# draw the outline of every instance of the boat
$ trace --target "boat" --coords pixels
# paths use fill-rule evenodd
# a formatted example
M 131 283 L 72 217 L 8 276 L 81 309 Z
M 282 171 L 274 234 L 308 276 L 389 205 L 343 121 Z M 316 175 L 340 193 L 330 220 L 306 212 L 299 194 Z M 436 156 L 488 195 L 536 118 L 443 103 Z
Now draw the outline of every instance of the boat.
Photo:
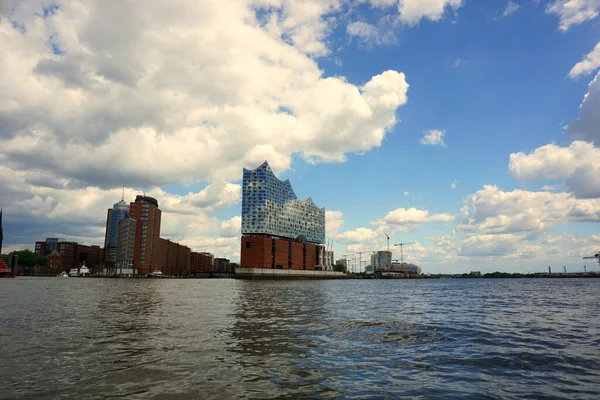
M 70 276 L 64 271 L 59 274 L 57 274 L 57 278 L 58 277 L 68 278 Z
M 83 277 L 90 276 L 90 272 L 88 267 L 86 266 L 84 261 L 84 263 L 78 268 L 72 268 L 69 272 L 69 277 Z
M 146 277 L 149 278 L 167 278 L 167 276 L 162 273 L 162 271 L 158 270 L 160 271 L 155 271 L 148 274 L 147 275 Z
M 11 270 L 6 263 L 2 260 L 0 260 L 0 278 L 4 278 L 2 277 L 8 278 L 13 277 L 12 271 Z

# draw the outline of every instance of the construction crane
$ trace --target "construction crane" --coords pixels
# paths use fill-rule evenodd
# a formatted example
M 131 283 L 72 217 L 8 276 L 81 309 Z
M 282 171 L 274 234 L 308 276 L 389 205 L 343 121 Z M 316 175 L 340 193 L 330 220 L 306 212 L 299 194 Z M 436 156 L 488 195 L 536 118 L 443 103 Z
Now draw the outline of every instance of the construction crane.
M 582 258 L 585 259 L 596 259 L 599 265 L 600 268 L 600 253 L 596 253 L 594 256 L 584 257 Z
M 412 244 L 416 242 L 404 242 L 402 243 L 394 244 L 394 246 L 400 246 L 401 254 L 401 270 L 404 271 L 404 267 L 403 252 L 403 246 L 408 244 Z
M 391 259 L 389 243 L 390 238 L 388 234 L 386 233 L 384 233 L 387 239 L 387 272 L 389 273 L 391 270 Z
M 357 252 L 357 253 L 359 256 L 359 271 L 358 271 L 360 274 L 360 271 L 362 263 L 362 254 L 367 253 L 372 253 L 372 251 L 363 251 L 361 252 Z

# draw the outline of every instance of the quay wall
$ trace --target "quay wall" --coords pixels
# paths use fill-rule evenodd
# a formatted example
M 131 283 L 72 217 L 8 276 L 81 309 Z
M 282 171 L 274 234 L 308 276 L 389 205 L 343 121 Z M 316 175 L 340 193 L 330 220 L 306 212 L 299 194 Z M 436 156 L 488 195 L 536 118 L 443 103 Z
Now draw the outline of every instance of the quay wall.
M 346 279 L 344 272 L 307 270 L 295 270 L 289 269 L 285 270 L 281 269 L 251 268 L 244 268 L 240 267 L 235 269 L 235 278 L 238 279 Z

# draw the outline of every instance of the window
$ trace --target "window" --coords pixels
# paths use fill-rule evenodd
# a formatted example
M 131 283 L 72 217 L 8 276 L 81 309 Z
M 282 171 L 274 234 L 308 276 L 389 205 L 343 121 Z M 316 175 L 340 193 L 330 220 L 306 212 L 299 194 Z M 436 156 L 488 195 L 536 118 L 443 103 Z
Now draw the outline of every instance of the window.
M 254 242 L 246 242 L 246 248 L 254 248 Z

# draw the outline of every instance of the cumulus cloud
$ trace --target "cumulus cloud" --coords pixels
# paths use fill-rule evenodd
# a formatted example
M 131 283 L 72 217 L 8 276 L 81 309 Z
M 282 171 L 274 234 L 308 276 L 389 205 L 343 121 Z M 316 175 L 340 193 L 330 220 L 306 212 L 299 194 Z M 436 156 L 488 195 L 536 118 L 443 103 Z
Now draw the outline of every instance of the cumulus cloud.
M 569 124 L 566 131 L 571 137 L 582 138 L 585 140 L 600 143 L 600 71 L 598 73 L 589 85 L 588 90 L 579 108 L 578 118 Z
M 439 21 L 447 10 L 456 11 L 464 4 L 464 0 L 366 0 L 372 7 L 379 8 L 386 8 L 395 6 L 399 13 L 398 19 L 405 24 L 410 26 L 418 24 L 423 19 L 428 19 L 432 21 Z
M 465 238 L 460 244 L 458 248 L 458 256 L 465 257 L 503 258 L 515 258 L 519 259 L 532 258 L 543 253 L 540 246 L 524 243 L 525 237 L 511 234 L 499 234 L 497 235 L 485 234 Z
M 103 6 L 103 2 L 63 3 L 54 14 L 41 19 L 42 6 L 27 2 L 15 2 L 15 15 L 0 20 L 0 34 L 5 45 L 0 50 L 0 148 L 0 159 L 14 170 L 42 170 L 87 184 L 108 188 L 121 185 L 147 187 L 217 178 L 237 179 L 242 166 L 256 163 L 258 158 L 280 161 L 281 169 L 286 169 L 294 152 L 310 162 L 343 162 L 346 153 L 367 151 L 380 145 L 387 131 L 396 124 L 396 110 L 407 101 L 408 84 L 403 73 L 387 70 L 358 86 L 341 77 L 325 77 L 311 56 L 326 53 L 327 15 L 340 7 L 337 1 L 254 3 L 240 0 L 235 2 L 215 1 L 167 4 L 130 1 L 116 8 Z M 52 36 L 65 54 L 58 55 L 47 42 Z M 25 34 L 15 28 L 15 23 L 26 27 Z
M 426 145 L 447 147 L 444 138 L 446 131 L 444 130 L 429 130 L 424 132 L 424 136 L 421 138 L 420 143 Z
M 241 231 L 241 216 L 236 216 L 229 219 L 221 222 L 221 228 L 219 236 L 225 238 L 231 238 L 239 236 Z
M 577 25 L 597 17 L 600 10 L 600 0 L 554 0 L 547 8 L 548 13 L 556 14 L 560 19 L 559 30 L 566 31 L 573 25 Z
M 597 143 L 600 141 L 600 72 L 599 72 L 590 83 L 586 94 L 579 108 L 578 118 L 569 124 L 566 128 L 566 132 L 573 137 L 580 138 Z M 582 76 L 591 74 L 600 67 L 600 43 L 598 43 L 590 53 L 585 56 L 583 60 L 574 65 L 569 73 L 569 77 L 573 79 Z
M 600 150 L 590 143 L 582 141 L 575 141 L 568 147 L 562 147 L 552 144 L 540 147 L 528 154 L 522 152 L 510 154 L 509 173 L 521 183 L 526 185 L 539 182 L 557 180 L 564 181 L 568 190 L 578 197 L 585 198 L 600 198 Z
M 452 10 L 456 10 L 463 6 L 463 0 L 399 0 L 398 9 L 400 13 L 400 19 L 410 25 L 419 23 L 421 19 L 425 18 L 434 21 L 440 20 L 447 9 Z
M 358 229 L 346 231 L 336 235 L 336 239 L 341 242 L 350 244 L 373 241 L 375 239 L 380 235 L 375 231 L 368 228 L 356 228 Z
M 587 54 L 582 61 L 578 62 L 569 72 L 569 77 L 573 79 L 578 77 L 582 75 L 588 75 L 596 69 L 600 67 L 600 41 L 589 54 Z
M 336 237 L 344 223 L 343 214 L 341 211 L 326 210 L 325 214 L 326 224 L 326 234 L 327 238 L 331 238 Z
M 200 2 L 129 1 L 110 8 L 103 1 L 69 2 L 32 1 L 11 3 L 9 11 L 4 2 L 0 19 L 0 147 L 0 184 L 4 189 L 0 194 L 7 224 L 19 222 L 9 236 L 12 244 L 58 235 L 99 244 L 103 242 L 106 209 L 120 198 L 120 186 L 126 185 L 129 200 L 142 189 L 159 200 L 163 213 L 163 235 L 191 246 L 207 245 L 212 237 L 220 235 L 216 249 L 238 254 L 232 234 L 236 219 L 222 222 L 211 213 L 239 201 L 239 185 L 232 183 L 240 178 L 242 166 L 253 168 L 267 159 L 276 173 L 288 169 L 294 154 L 311 163 L 344 161 L 347 153 L 362 153 L 380 145 L 387 132 L 395 126 L 397 110 L 407 102 L 408 83 L 402 72 L 387 70 L 359 83 L 351 83 L 343 76 L 327 77 L 315 59 L 330 54 L 328 36 L 337 22 L 334 16 L 346 3 L 336 0 L 291 1 L 249 0 L 220 1 L 212 0 Z M 159 188 L 168 185 L 186 185 L 199 182 L 207 184 L 203 190 L 175 196 Z
M 506 192 L 493 185 L 485 185 L 484 188 L 467 197 L 461 211 L 463 219 L 458 228 L 461 231 L 473 234 L 481 234 L 528 233 L 542 232 L 554 227 L 572 222 L 600 222 L 600 199 L 578 199 L 568 193 L 533 192 L 522 190 L 517 190 Z
M 450 186 L 453 190 L 454 189 L 457 187 L 458 181 L 456 180 L 454 181 L 450 184 Z
M 432 222 L 448 222 L 453 221 L 455 217 L 449 214 L 443 213 L 430 215 L 429 210 L 420 210 L 413 207 L 408 209 L 400 208 L 394 210 L 390 212 L 382 219 L 375 222 L 376 223 L 380 223 L 391 226 L 396 225 L 414 225 Z

